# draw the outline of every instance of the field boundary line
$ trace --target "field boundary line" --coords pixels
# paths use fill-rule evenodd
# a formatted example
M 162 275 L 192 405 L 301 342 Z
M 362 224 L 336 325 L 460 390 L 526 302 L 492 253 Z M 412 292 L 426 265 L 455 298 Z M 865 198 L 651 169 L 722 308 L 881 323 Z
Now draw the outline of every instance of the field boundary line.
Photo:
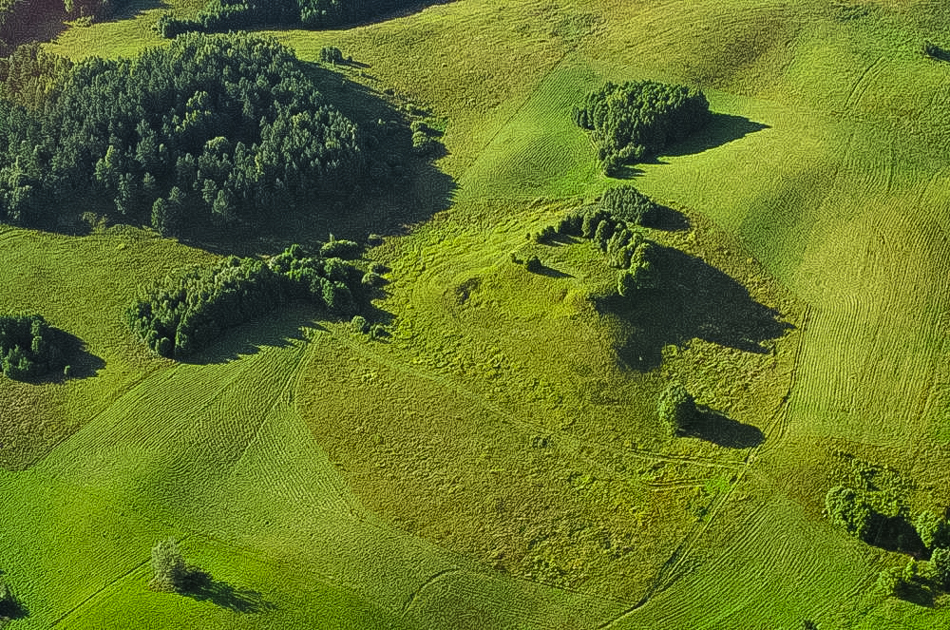
M 403 606 L 402 613 L 404 615 L 409 612 L 409 610 L 415 602 L 419 595 L 432 584 L 448 575 L 459 573 L 463 571 L 463 569 L 459 567 L 455 567 L 442 570 L 434 574 L 413 591 L 406 602 Z

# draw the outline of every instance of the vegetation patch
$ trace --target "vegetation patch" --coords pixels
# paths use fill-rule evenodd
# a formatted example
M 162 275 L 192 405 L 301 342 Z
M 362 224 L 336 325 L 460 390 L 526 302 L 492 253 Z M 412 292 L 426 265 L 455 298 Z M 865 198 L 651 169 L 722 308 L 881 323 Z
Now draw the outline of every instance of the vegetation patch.
M 416 4 L 413 0 L 378 0 L 371 2 L 364 0 L 211 0 L 195 19 L 176 19 L 167 14 L 162 15 L 156 27 L 163 37 L 172 38 L 189 31 L 218 32 L 233 30 L 245 30 L 266 25 L 301 26 L 308 28 L 332 28 L 375 17 L 384 13 Z
M 34 379 L 64 368 L 68 355 L 66 346 L 68 341 L 63 333 L 51 327 L 41 315 L 8 315 L 0 316 L 0 367 L 6 377 L 17 380 Z
M 206 347 L 228 329 L 271 311 L 292 300 L 304 300 L 329 313 L 342 316 L 351 315 L 356 308 L 363 274 L 355 267 L 337 258 L 307 257 L 299 246 L 295 245 L 265 262 L 261 259 L 230 257 L 210 267 L 197 267 L 164 281 L 146 292 L 127 313 L 128 325 L 159 356 L 181 358 Z
M 294 54 L 273 40 L 241 35 L 212 37 L 195 34 L 177 39 L 171 46 L 148 50 L 134 60 L 87 59 L 75 65 L 37 55 L 16 55 L 7 62 L 8 92 L 24 95 L 21 104 L 2 103 L 0 137 L 0 216 L 9 223 L 52 226 L 75 219 L 77 197 L 114 199 L 115 213 L 126 222 L 150 222 L 165 235 L 219 223 L 261 226 L 291 211 L 324 212 L 331 201 L 350 195 L 371 161 L 359 128 L 325 100 Z M 374 169 L 374 182 L 385 185 L 389 169 Z M 40 84 L 43 88 L 24 90 L 22 76 L 29 86 Z
M 695 88 L 648 81 L 635 81 L 619 84 L 608 82 L 600 89 L 589 93 L 581 106 L 574 109 L 573 116 L 577 125 L 591 132 L 592 139 L 598 148 L 598 157 L 602 161 L 604 173 L 609 176 L 617 175 L 623 165 L 636 163 L 646 156 L 657 154 L 669 145 L 686 138 L 706 125 L 710 119 L 709 104 L 704 94 Z

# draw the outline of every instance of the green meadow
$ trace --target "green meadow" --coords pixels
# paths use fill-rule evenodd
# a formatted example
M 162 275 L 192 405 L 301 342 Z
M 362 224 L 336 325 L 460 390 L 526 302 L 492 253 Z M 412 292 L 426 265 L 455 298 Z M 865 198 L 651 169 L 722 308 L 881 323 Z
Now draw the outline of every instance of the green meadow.
M 8 628 L 655 629 L 939 629 L 950 623 L 950 597 L 940 591 L 899 598 L 874 589 L 880 571 L 908 564 L 909 553 L 867 544 L 832 525 L 823 513 L 826 491 L 847 481 L 853 459 L 897 472 L 909 514 L 950 507 L 950 162 L 950 64 L 921 54 L 925 39 L 950 47 L 950 7 L 936 0 L 771 1 L 767 0 L 453 0 L 339 30 L 263 30 L 315 65 L 324 46 L 337 46 L 357 63 L 313 70 L 324 91 L 346 114 L 426 120 L 446 150 L 416 167 L 405 199 L 369 195 L 346 223 L 309 225 L 273 236 L 210 244 L 161 237 L 149 227 L 99 224 L 67 234 L 0 226 L 0 312 L 36 312 L 84 344 L 70 377 L 32 383 L 0 378 L 0 575 L 22 607 Z M 276 254 L 289 239 L 325 239 L 328 232 L 359 240 L 382 234 L 363 262 L 381 264 L 387 283 L 372 304 L 385 333 L 374 339 L 300 304 L 239 327 L 186 363 L 155 357 L 124 326 L 124 313 L 140 289 L 182 267 L 238 255 Z M 570 237 L 546 245 L 529 238 L 618 184 L 632 184 L 680 218 L 679 229 L 648 230 L 647 237 L 677 252 L 685 267 L 674 302 L 610 307 L 617 274 L 588 240 Z M 706 129 L 614 178 L 603 175 L 591 139 L 572 121 L 572 108 L 605 81 L 672 81 L 702 88 L 715 115 Z M 133 2 L 107 21 L 69 23 L 45 49 L 72 58 L 129 56 L 166 42 L 151 28 L 163 11 L 193 17 L 203 1 Z M 670 438 L 657 420 L 657 398 L 671 380 L 683 383 L 718 424 L 709 434 Z M 151 548 L 169 536 L 179 540 L 185 560 L 209 574 L 207 584 L 183 594 L 149 591 Z M 512 261 L 534 255 L 544 264 L 540 274 Z M 753 328 L 764 312 L 775 316 L 768 332 Z

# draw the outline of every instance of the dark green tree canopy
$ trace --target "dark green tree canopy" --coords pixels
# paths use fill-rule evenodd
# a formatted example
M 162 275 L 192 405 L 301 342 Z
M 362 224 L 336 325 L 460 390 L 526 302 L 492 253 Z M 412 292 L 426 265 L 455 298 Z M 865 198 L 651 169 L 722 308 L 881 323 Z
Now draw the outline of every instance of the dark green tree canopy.
M 175 277 L 169 277 L 141 294 L 137 302 L 127 311 L 127 322 L 134 333 L 159 355 L 171 358 L 183 358 L 209 345 L 229 329 L 276 309 L 293 300 L 305 300 L 332 315 L 353 315 L 359 301 L 363 272 L 338 258 L 307 257 L 299 246 L 295 245 L 267 261 L 254 258 L 230 257 L 210 266 L 189 268 Z
M 10 378 L 20 380 L 38 377 L 62 368 L 65 364 L 65 359 L 61 332 L 50 327 L 42 316 L 37 314 L 28 315 L 10 315 L 0 316 L 0 366 L 4 375 Z
M 91 57 L 63 71 L 62 64 L 40 57 L 25 59 L 34 65 L 53 66 L 52 78 L 39 81 L 7 65 L 6 76 L 19 79 L 9 84 L 21 103 L 0 102 L 0 221 L 42 226 L 57 222 L 61 203 L 86 194 L 115 200 L 116 211 L 124 220 L 148 222 L 154 215 L 155 227 L 172 234 L 186 225 L 241 223 L 259 226 L 274 218 L 274 213 L 303 209 L 309 212 L 324 212 L 331 199 L 351 193 L 367 164 L 359 129 L 324 99 L 293 52 L 271 39 L 242 35 L 209 36 L 194 34 L 178 38 L 171 46 L 151 49 L 134 59 L 105 60 Z
M 166 14 L 158 21 L 157 28 L 163 37 L 171 38 L 188 31 L 219 32 L 231 30 L 245 30 L 268 25 L 302 25 L 308 28 L 327 28 L 340 26 L 371 18 L 382 13 L 419 3 L 414 0 L 210 0 L 194 20 L 177 20 Z
M 686 432 L 695 421 L 697 414 L 696 401 L 681 383 L 670 383 L 662 393 L 658 401 L 658 417 L 663 425 L 671 435 L 677 435 Z
M 612 175 L 624 164 L 636 163 L 646 156 L 656 154 L 672 143 L 682 140 L 707 124 L 710 118 L 708 101 L 701 91 L 684 86 L 647 81 L 633 81 L 620 84 L 609 82 L 600 89 L 588 94 L 583 104 L 574 109 L 574 120 L 577 125 L 590 131 L 604 165 L 605 174 Z

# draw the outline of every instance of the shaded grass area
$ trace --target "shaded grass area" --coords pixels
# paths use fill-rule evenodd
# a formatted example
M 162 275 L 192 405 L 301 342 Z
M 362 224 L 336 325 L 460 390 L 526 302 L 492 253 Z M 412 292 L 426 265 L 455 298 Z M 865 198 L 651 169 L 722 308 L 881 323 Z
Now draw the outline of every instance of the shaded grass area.
M 770 352 L 769 342 L 782 336 L 793 326 L 780 320 L 780 313 L 753 300 L 749 295 L 748 290 L 729 276 L 700 259 L 673 248 L 666 247 L 658 250 L 655 266 L 659 281 L 658 289 L 640 291 L 626 298 L 613 294 L 600 299 L 597 308 L 602 314 L 619 317 L 626 329 L 626 338 L 621 340 L 617 349 L 619 358 L 625 366 L 641 371 L 655 369 L 662 361 L 662 349 L 670 344 L 683 345 L 694 337 L 746 352 L 765 353 Z
M 700 406 L 694 422 L 684 434 L 711 442 L 725 448 L 742 449 L 751 448 L 761 445 L 766 439 L 765 435 L 761 429 L 755 426 L 741 423 L 715 410 L 705 406 Z

